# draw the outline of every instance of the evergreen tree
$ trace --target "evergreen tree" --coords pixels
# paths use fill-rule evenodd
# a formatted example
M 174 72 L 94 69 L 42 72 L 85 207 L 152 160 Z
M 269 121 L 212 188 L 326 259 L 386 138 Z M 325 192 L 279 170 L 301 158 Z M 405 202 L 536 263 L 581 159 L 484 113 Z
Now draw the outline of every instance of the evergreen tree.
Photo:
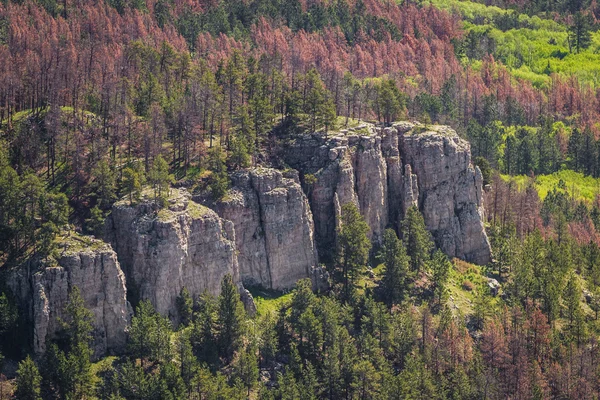
M 575 50 L 576 53 L 586 49 L 590 46 L 592 42 L 590 17 L 586 14 L 579 12 L 577 12 L 574 16 L 573 24 L 568 29 L 569 36 L 568 38 L 571 51 Z
M 192 319 L 193 309 L 193 301 L 188 289 L 184 286 L 181 290 L 179 295 L 176 300 L 177 309 L 179 317 L 180 323 L 186 326 L 190 323 Z
M 278 341 L 276 329 L 276 320 L 273 313 L 268 313 L 261 319 L 260 326 L 261 328 L 260 339 L 261 337 L 259 350 L 262 362 L 267 365 L 274 361 L 278 351 Z
M 571 273 L 568 277 L 567 283 L 564 290 L 564 299 L 566 307 L 567 331 L 569 334 L 569 339 L 575 341 L 577 344 L 581 344 L 584 338 L 585 332 L 585 328 L 583 310 L 582 312 L 580 303 L 581 295 L 581 289 L 578 283 L 575 273 Z
M 432 258 L 431 263 L 431 268 L 433 275 L 434 295 L 436 299 L 439 306 L 441 306 L 444 295 L 445 295 L 446 285 L 452 264 L 451 263 L 443 252 L 439 250 L 436 250 Z
M 390 79 L 385 79 L 376 87 L 377 93 L 377 100 L 376 104 L 379 118 L 379 120 L 383 120 L 386 125 L 390 125 L 400 114 L 404 109 L 406 104 L 405 95 L 398 89 L 394 80 Z
M 407 276 L 409 268 L 409 261 L 404 246 L 397 236 L 394 230 L 388 229 L 384 232 L 381 250 L 381 257 L 385 266 L 385 270 L 382 282 L 383 297 L 386 301 L 388 305 L 398 304 L 402 301 L 406 293 L 407 287 Z
M 259 376 L 259 370 L 256 352 L 257 352 L 255 347 L 251 345 L 247 345 L 238 355 L 238 356 L 234 363 L 234 368 L 235 374 L 243 383 L 247 390 L 247 395 L 250 396 L 251 389 L 257 385 Z
M 135 315 L 132 319 L 129 331 L 128 349 L 132 356 L 141 360 L 143 367 L 145 360 L 160 362 L 169 361 L 171 354 L 171 344 L 170 339 L 171 325 L 169 320 L 157 313 L 152 305 L 147 299 L 139 303 L 136 309 Z
M 132 205 L 134 201 L 138 201 L 140 197 L 141 193 L 142 185 L 142 181 L 139 172 L 132 168 L 128 167 L 122 170 L 123 178 L 123 187 L 129 198 L 130 205 Z
M 109 207 L 112 202 L 116 197 L 116 178 L 114 173 L 106 161 L 100 160 L 92 172 L 93 182 L 93 189 L 101 207 L 105 208 Z
M 85 220 L 85 227 L 87 232 L 94 235 L 101 238 L 103 233 L 105 220 L 104 212 L 97 206 L 90 209 L 90 218 Z
M 217 314 L 217 304 L 214 298 L 209 293 L 202 293 L 198 300 L 197 310 L 195 310 L 193 327 L 191 340 L 192 340 L 194 351 L 200 362 L 206 363 L 212 367 L 216 366 L 218 359 L 217 326 L 216 316 Z
M 193 352 L 193 349 L 191 341 L 191 330 L 182 330 L 176 341 L 176 352 L 179 359 L 180 371 L 180 375 L 188 390 L 188 398 L 191 392 L 192 384 L 195 376 L 198 372 L 200 368 L 198 361 Z
M 363 217 L 360 214 L 356 205 L 349 203 L 342 206 L 341 215 L 341 226 L 338 233 L 338 264 L 341 268 L 343 289 L 344 297 L 346 301 L 350 300 L 356 283 L 362 274 L 363 270 L 367 263 L 370 250 L 371 250 L 371 243 L 368 237 L 369 228 Z
M 411 206 L 407 211 L 404 219 L 401 225 L 402 238 L 403 242 L 406 247 L 407 254 L 410 259 L 410 266 L 412 271 L 419 272 L 430 258 L 430 253 L 433 247 L 431 237 L 425 226 L 423 217 L 419 211 L 415 206 Z
M 229 187 L 229 178 L 227 171 L 225 160 L 225 155 L 223 151 L 220 147 L 214 147 L 209 150 L 208 159 L 211 172 L 210 180 L 209 184 L 212 196 L 216 200 L 221 199 L 226 193 Z
M 149 175 L 149 182 L 153 185 L 155 201 L 164 206 L 170 194 L 170 185 L 174 179 L 173 175 L 169 174 L 169 168 L 168 164 L 160 154 L 154 160 Z
M 92 313 L 85 308 L 83 299 L 78 288 L 74 287 L 69 295 L 69 301 L 66 308 L 66 318 L 61 323 L 63 329 L 62 334 L 63 340 L 61 341 L 65 350 L 60 349 L 57 345 L 51 344 L 45 355 L 43 375 L 45 386 L 52 393 L 63 399 L 85 398 L 91 395 L 93 391 L 93 377 L 91 359 L 93 351 L 90 347 L 92 328 Z
M 305 80 L 305 85 L 304 108 L 306 114 L 308 114 L 311 131 L 315 131 L 319 128 L 323 127 L 327 130 L 334 125 L 336 116 L 335 111 L 335 106 L 316 69 L 312 68 L 306 75 Z
M 245 317 L 245 312 L 237 288 L 233 282 L 232 276 L 228 274 L 223 279 L 221 286 L 221 291 L 218 300 L 218 313 L 217 324 L 219 352 L 226 360 L 231 360 L 234 353 L 240 346 L 243 333 Z
M 36 365 L 28 355 L 27 358 L 18 364 L 17 375 L 15 383 L 16 383 L 15 398 L 21 400 L 42 400 L 40 386 L 41 380 L 41 376 Z

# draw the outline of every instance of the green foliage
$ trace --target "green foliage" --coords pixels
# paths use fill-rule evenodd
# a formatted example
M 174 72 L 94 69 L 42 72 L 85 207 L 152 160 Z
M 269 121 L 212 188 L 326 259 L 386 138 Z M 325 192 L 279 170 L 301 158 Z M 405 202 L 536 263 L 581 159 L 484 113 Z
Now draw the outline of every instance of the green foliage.
M 233 282 L 232 276 L 228 274 L 223 279 L 221 286 L 221 291 L 218 300 L 217 329 L 218 334 L 217 339 L 220 355 L 230 360 L 241 345 L 241 340 L 244 328 L 245 311 L 238 292 L 237 288 Z
M 93 185 L 92 185 L 100 206 L 103 208 L 109 207 L 116 198 L 116 178 L 114 173 L 111 169 L 106 161 L 100 160 L 92 172 L 92 176 L 94 180 Z
M 587 49 L 591 45 L 592 39 L 590 29 L 591 31 L 591 24 L 589 16 L 581 13 L 582 12 L 577 12 L 574 17 L 573 24 L 568 28 L 569 36 L 569 45 L 570 49 L 574 49 L 578 54 L 583 50 Z
M 442 305 L 446 292 L 446 285 L 452 265 L 445 254 L 441 251 L 437 249 L 434 253 L 430 263 L 430 268 L 432 272 L 432 277 L 434 289 L 434 295 L 438 305 Z
M 247 395 L 250 396 L 251 390 L 254 387 L 258 384 L 259 372 L 257 357 L 257 351 L 255 347 L 251 345 L 247 345 L 238 355 L 233 363 L 234 373 L 236 377 L 242 381 L 247 390 Z
M 93 388 L 93 377 L 91 367 L 92 350 L 90 346 L 92 338 L 92 313 L 85 308 L 84 301 L 78 288 L 74 287 L 69 295 L 69 301 L 66 307 L 66 318 L 61 322 L 62 328 L 60 344 L 62 348 L 55 344 L 51 344 L 45 353 L 42 374 L 45 391 L 62 398 L 68 399 L 73 398 L 84 398 L 92 394 Z
M 382 292 L 387 304 L 391 305 L 400 303 L 406 295 L 408 283 L 409 260 L 403 244 L 398 238 L 394 230 L 390 229 L 386 229 L 384 233 L 381 249 L 381 259 L 385 266 L 385 272 L 382 281 Z
M 17 399 L 24 400 L 42 400 L 40 387 L 41 381 L 41 376 L 37 367 L 33 360 L 28 355 L 27 358 L 19 363 L 17 371 L 15 395 Z
M 152 167 L 149 173 L 149 180 L 153 187 L 154 191 L 154 198 L 161 206 L 165 207 L 170 191 L 170 185 L 174 179 L 173 175 L 169 174 L 169 167 L 167 163 L 161 155 L 158 155 L 154 160 Z
M 412 271 L 417 272 L 421 271 L 426 265 L 430 258 L 433 245 L 430 234 L 426 229 L 424 219 L 420 212 L 415 206 L 411 206 L 407 211 L 404 219 L 401 224 L 401 232 L 402 240 L 406 249 L 407 254 L 410 259 L 410 267 Z
M 492 180 L 492 175 L 493 171 L 488 160 L 483 157 L 476 157 L 473 162 L 480 170 L 482 175 L 483 181 L 483 185 L 487 185 L 491 184 Z
M 140 172 L 130 167 L 126 167 L 122 172 L 123 176 L 122 185 L 124 192 L 128 195 L 130 206 L 135 202 L 139 201 L 141 194 L 143 180 L 143 176 L 141 176 Z
M 333 127 L 336 119 L 335 105 L 330 95 L 322 81 L 320 76 L 314 67 L 306 75 L 304 81 L 304 92 L 306 93 L 303 100 L 304 106 L 304 111 L 309 117 L 309 126 L 311 131 L 315 131 L 320 128 L 324 127 L 326 132 Z
M 145 360 L 149 360 L 155 362 L 163 362 L 169 359 L 172 352 L 170 340 L 171 325 L 168 319 L 157 313 L 152 305 L 147 299 L 138 304 L 135 315 L 132 319 L 129 331 L 128 349 L 131 355 L 137 359 L 141 359 L 143 365 Z
M 85 223 L 86 229 L 88 233 L 96 235 L 98 237 L 102 237 L 102 233 L 104 229 L 104 225 L 105 219 L 104 212 L 97 206 L 90 209 L 90 218 L 86 219 Z
M 18 311 L 16 305 L 8 295 L 4 292 L 0 292 L 0 337 L 13 330 L 17 321 L 18 317 Z
M 406 95 L 404 94 L 398 89 L 395 81 L 391 79 L 383 79 L 376 87 L 377 98 L 376 103 L 376 108 L 379 121 L 383 120 L 386 125 L 389 125 L 398 118 L 405 108 L 406 104 Z
M 179 316 L 180 323 L 186 326 L 190 323 L 192 319 L 193 307 L 193 301 L 188 289 L 184 286 L 181 290 L 179 295 L 176 300 L 177 311 Z
M 229 189 L 230 181 L 226 168 L 225 159 L 225 155 L 220 147 L 214 147 L 209 150 L 208 161 L 212 173 L 210 177 L 209 187 L 212 195 L 215 200 L 223 198 Z
M 369 253 L 371 249 L 371 243 L 368 237 L 369 228 L 367 224 L 355 204 L 349 203 L 342 206 L 341 215 L 341 226 L 339 230 L 337 238 L 338 242 L 338 250 L 337 263 L 341 270 L 341 282 L 343 286 L 344 296 L 347 302 L 352 298 L 356 284 L 363 272 L 368 260 Z

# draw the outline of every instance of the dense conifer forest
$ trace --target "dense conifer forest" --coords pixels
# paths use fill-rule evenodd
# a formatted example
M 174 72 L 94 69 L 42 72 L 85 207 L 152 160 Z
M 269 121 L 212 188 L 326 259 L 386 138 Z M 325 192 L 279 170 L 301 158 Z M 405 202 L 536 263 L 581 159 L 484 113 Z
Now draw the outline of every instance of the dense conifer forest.
M 290 399 L 598 399 L 600 390 L 600 6 L 595 0 L 1 0 L 0 5 L 0 399 Z M 62 251 L 57 238 L 102 236 L 114 203 L 135 204 L 149 197 L 158 209 L 167 207 L 174 187 L 217 200 L 227 198 L 235 172 L 265 165 L 289 168 L 277 155 L 288 139 L 318 131 L 323 137 L 368 123 L 385 127 L 402 120 L 417 120 L 428 126 L 449 125 L 470 143 L 473 160 L 483 176 L 486 231 L 492 247 L 492 263 L 481 266 L 446 256 L 436 245 L 417 206 L 408 208 L 397 229 L 386 229 L 380 241 L 370 241 L 369 225 L 355 204 L 341 204 L 333 258 L 326 263 L 331 287 L 316 291 L 309 278 L 301 280 L 288 292 L 249 287 L 258 309 L 249 314 L 241 301 L 235 277 L 226 274 L 217 293 L 191 294 L 184 286 L 177 300 L 176 319 L 158 313 L 150 300 L 135 300 L 123 352 L 99 358 L 93 348 L 93 316 L 82 298 L 82 288 L 71 287 L 57 337 L 47 343 L 44 354 L 33 352 L 28 315 L 7 283 L 11 272 L 31 269 L 34 260 L 52 264 Z M 308 192 L 313 175 L 302 176 L 303 189 Z

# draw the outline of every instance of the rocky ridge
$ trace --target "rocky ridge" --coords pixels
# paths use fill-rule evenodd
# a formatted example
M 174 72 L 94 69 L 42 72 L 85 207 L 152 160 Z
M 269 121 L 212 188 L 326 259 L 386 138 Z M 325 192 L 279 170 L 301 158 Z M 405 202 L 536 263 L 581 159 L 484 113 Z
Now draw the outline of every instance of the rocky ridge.
M 30 311 L 29 316 L 33 324 L 33 346 L 38 353 L 44 352 L 46 339 L 55 337 L 71 288 L 80 287 L 87 307 L 94 312 L 95 350 L 97 355 L 120 351 L 125 343 L 127 323 L 131 312 L 128 301 L 150 300 L 158 312 L 178 322 L 176 301 L 184 285 L 194 297 L 205 291 L 218 295 L 222 278 L 227 274 L 232 274 L 248 312 L 255 312 L 252 297 L 243 285 L 255 285 L 278 290 L 291 288 L 300 278 L 312 278 L 314 290 L 327 291 L 329 275 L 317 262 L 331 260 L 341 205 L 350 202 L 356 204 L 369 225 L 371 238 L 378 242 L 387 227 L 398 228 L 409 206 L 418 206 L 438 246 L 449 255 L 484 265 L 490 260 L 490 247 L 483 223 L 482 180 L 480 171 L 471 164 L 469 144 L 448 127 L 399 123 L 386 129 L 368 125 L 343 131 L 331 137 L 318 134 L 298 136 L 285 143 L 281 156 L 292 169 L 281 171 L 270 168 L 257 168 L 232 174 L 232 187 L 224 198 L 215 203 L 198 196 L 194 198 L 184 189 L 173 189 L 167 207 L 157 208 L 149 191 L 138 204 L 130 205 L 126 199 L 116 203 L 106 223 L 105 243 L 94 239 L 90 245 L 66 248 L 55 264 L 39 266 L 35 273 L 13 276 L 8 284 Z
M 66 319 L 65 309 L 72 289 L 78 287 L 86 307 L 93 313 L 93 349 L 96 357 L 111 353 L 123 352 L 126 341 L 126 332 L 131 313 L 131 307 L 126 297 L 125 277 L 120 267 L 116 254 L 109 245 L 101 241 L 72 233 L 70 236 L 58 239 L 58 248 L 59 254 L 57 258 L 35 262 L 29 261 L 26 268 L 16 271 L 7 278 L 8 285 L 16 296 L 32 324 L 33 332 L 32 344 L 35 354 L 41 354 L 45 351 L 47 340 L 55 338 L 62 328 L 60 321 Z
M 188 192 L 184 189 L 173 189 L 167 207 L 158 210 L 152 201 L 143 201 L 131 207 L 126 200 L 116 203 L 107 222 L 107 240 L 111 242 L 116 251 L 126 276 L 129 296 L 134 302 L 144 299 L 150 300 L 158 312 L 177 322 L 176 300 L 181 290 L 185 286 L 193 297 L 207 291 L 215 296 L 219 293 L 221 281 L 226 274 L 231 274 L 235 282 L 239 282 L 239 273 L 235 243 L 235 233 L 232 223 L 219 217 L 214 211 L 191 200 Z
M 330 249 L 334 248 L 335 236 L 340 206 L 349 202 L 357 205 L 369 226 L 372 240 L 379 241 L 385 228 L 389 226 L 397 229 L 407 209 L 414 204 L 419 208 L 438 246 L 451 257 L 456 257 L 483 265 L 490 261 L 491 254 L 490 245 L 483 224 L 482 178 L 479 169 L 471 165 L 469 144 L 458 136 L 454 130 L 445 126 L 428 126 L 403 122 L 387 128 L 378 128 L 368 125 L 350 130 L 344 130 L 336 136 L 328 137 L 318 134 L 303 135 L 290 140 L 282 150 L 282 158 L 293 168 L 297 169 L 305 182 L 310 181 L 309 197 L 315 224 L 315 234 L 320 256 L 331 259 Z
M 232 188 L 224 199 L 220 200 L 214 207 L 218 214 L 224 219 L 232 221 L 235 233 L 235 240 L 241 279 L 245 285 L 258 285 L 266 288 L 280 290 L 292 287 L 298 280 L 308 277 L 312 267 L 317 266 L 318 260 L 314 238 L 312 214 L 307 199 L 302 190 L 296 171 L 283 172 L 267 168 L 260 168 L 234 174 Z

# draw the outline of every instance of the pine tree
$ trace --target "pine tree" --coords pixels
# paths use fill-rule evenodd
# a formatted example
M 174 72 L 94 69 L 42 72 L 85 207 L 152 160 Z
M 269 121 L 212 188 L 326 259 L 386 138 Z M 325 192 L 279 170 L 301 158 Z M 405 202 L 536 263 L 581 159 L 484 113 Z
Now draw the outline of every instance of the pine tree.
M 402 238 L 403 242 L 406 247 L 407 254 L 410 259 L 410 266 L 412 271 L 419 272 L 430 258 L 430 253 L 433 247 L 431 237 L 426 228 L 423 217 L 419 211 L 415 206 L 411 206 L 407 211 L 406 215 L 401 225 Z
M 564 290 L 564 296 L 563 296 L 566 306 L 567 330 L 569 334 L 569 338 L 579 344 L 581 344 L 585 334 L 585 325 L 583 312 L 580 305 L 581 293 L 581 289 L 577 281 L 577 276 L 572 272 L 568 277 L 567 283 Z
M 87 232 L 94 235 L 98 237 L 102 237 L 105 221 L 105 216 L 103 211 L 97 206 L 90 209 L 90 218 L 85 220 L 85 227 Z
M 440 250 L 436 250 L 433 256 L 430 264 L 433 275 L 434 295 L 436 298 L 438 305 L 441 306 L 443 298 L 445 293 L 447 280 L 451 269 L 452 265 L 447 256 Z
M 305 113 L 310 117 L 310 127 L 311 131 L 315 131 L 319 128 L 323 127 L 327 130 L 333 126 L 336 118 L 335 106 L 316 69 L 312 68 L 306 75 L 305 80 L 305 88 L 304 107 Z
M 173 175 L 169 174 L 169 168 L 168 164 L 160 154 L 154 160 L 152 167 L 149 173 L 149 181 L 153 184 L 155 201 L 164 206 L 170 194 L 170 185 L 174 179 Z
M 162 362 L 169 360 L 171 356 L 171 344 L 170 340 L 171 326 L 170 321 L 166 318 L 157 313 L 152 305 L 147 299 L 138 304 L 135 315 L 132 319 L 129 334 L 128 348 L 133 358 L 140 358 L 143 366 L 146 359 L 151 361 Z
M 384 232 L 381 250 L 381 257 L 385 266 L 385 270 L 382 282 L 383 297 L 389 306 L 400 303 L 404 298 L 407 288 L 407 276 L 409 268 L 409 261 L 403 244 L 398 238 L 394 230 L 388 229 Z
M 92 328 L 92 313 L 85 308 L 83 299 L 78 288 L 74 287 L 69 295 L 69 301 L 66 308 L 66 318 L 61 323 L 63 332 L 65 352 L 53 343 L 46 352 L 43 373 L 44 385 L 61 398 L 85 398 L 93 393 L 93 377 L 91 359 L 93 352 L 90 347 Z
M 208 155 L 209 167 L 211 171 L 210 181 L 209 184 L 212 196 L 216 200 L 221 199 L 226 194 L 229 187 L 229 178 L 227 171 L 225 160 L 225 155 L 221 147 L 216 146 L 210 149 Z
M 138 201 L 140 197 L 141 193 L 142 184 L 142 180 L 138 172 L 132 168 L 128 167 L 122 170 L 123 178 L 123 187 L 129 198 L 130 205 L 132 205 L 134 201 Z
M 276 320 L 273 313 L 267 313 L 261 320 L 259 325 L 261 328 L 261 334 L 260 347 L 259 349 L 262 362 L 267 365 L 274 361 L 278 351 L 278 340 L 276 332 Z
M 234 353 L 240 346 L 242 337 L 245 318 L 245 312 L 237 288 L 233 282 L 232 276 L 228 274 L 223 279 L 221 286 L 221 292 L 218 298 L 218 316 L 217 320 L 218 342 L 220 353 L 226 360 L 231 360 Z
M 235 375 L 242 381 L 247 390 L 247 395 L 250 396 L 251 389 L 257 385 L 259 376 L 259 370 L 257 357 L 256 352 L 257 354 L 256 346 L 248 345 L 239 353 L 234 365 Z
M 194 321 L 191 340 L 192 340 L 194 351 L 200 362 L 208 364 L 211 367 L 215 367 L 218 361 L 217 324 L 217 304 L 215 298 L 206 292 L 201 294 L 197 302 L 197 309 L 195 310 Z
M 405 95 L 403 95 L 397 87 L 395 81 L 391 79 L 385 79 L 376 87 L 377 93 L 377 99 L 376 103 L 379 119 L 382 119 L 386 125 L 390 125 L 400 114 L 404 109 L 406 104 Z
M 568 28 L 569 36 L 569 46 L 572 52 L 574 48 L 576 53 L 581 53 L 579 52 L 586 49 L 592 44 L 591 26 L 590 17 L 586 14 L 579 12 L 577 12 L 574 16 L 573 24 Z
M 341 215 L 341 227 L 338 233 L 338 264 L 342 270 L 342 281 L 344 297 L 346 301 L 350 300 L 355 285 L 362 273 L 364 268 L 367 264 L 369 253 L 371 249 L 371 243 L 368 237 L 369 228 L 363 217 L 360 214 L 356 205 L 349 203 L 342 206 Z
M 190 323 L 192 319 L 193 309 L 193 301 L 188 289 L 184 286 L 181 290 L 179 295 L 176 300 L 176 304 L 179 317 L 180 323 L 186 326 Z
M 41 400 L 41 391 L 40 387 L 41 381 L 41 376 L 37 367 L 31 358 L 28 355 L 27 358 L 18 364 L 16 383 L 15 398 L 21 400 Z
M 200 368 L 198 361 L 193 352 L 193 349 L 191 341 L 191 331 L 186 329 L 181 331 L 181 332 L 177 338 L 176 345 L 176 352 L 179 359 L 180 371 L 180 375 L 188 389 L 188 398 L 191 392 L 191 387 L 194 377 L 198 372 Z
M 115 175 L 106 161 L 101 160 L 92 171 L 92 177 L 94 178 L 93 187 L 95 194 L 99 201 L 99 205 L 103 208 L 107 208 L 116 197 L 116 180 Z

